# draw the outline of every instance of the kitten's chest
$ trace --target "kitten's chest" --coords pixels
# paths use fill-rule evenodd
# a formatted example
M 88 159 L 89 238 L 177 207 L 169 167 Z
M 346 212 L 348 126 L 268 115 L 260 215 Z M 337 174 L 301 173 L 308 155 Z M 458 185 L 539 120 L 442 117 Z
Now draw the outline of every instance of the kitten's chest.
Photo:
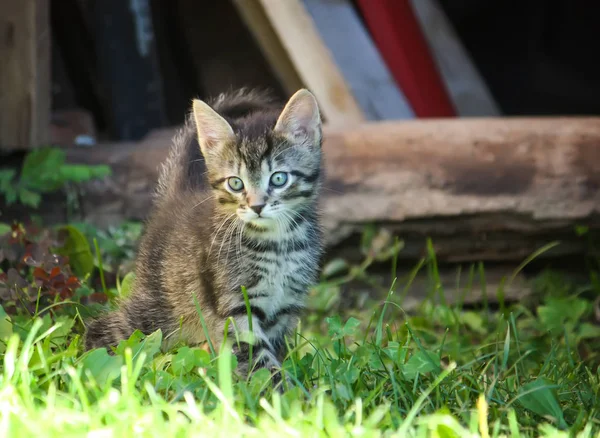
M 280 295 L 285 293 L 287 289 L 299 279 L 298 271 L 300 268 L 298 263 L 292 259 L 281 257 L 276 260 L 270 261 L 261 261 L 253 264 L 254 270 L 249 271 L 248 280 L 249 287 L 252 291 L 270 295 Z
M 281 301 L 295 301 L 303 298 L 309 284 L 313 282 L 316 266 L 312 261 L 310 254 L 303 252 L 289 254 L 262 258 L 251 261 L 247 265 L 247 269 L 243 276 L 242 285 L 246 286 L 250 297 L 272 299 L 276 302 Z

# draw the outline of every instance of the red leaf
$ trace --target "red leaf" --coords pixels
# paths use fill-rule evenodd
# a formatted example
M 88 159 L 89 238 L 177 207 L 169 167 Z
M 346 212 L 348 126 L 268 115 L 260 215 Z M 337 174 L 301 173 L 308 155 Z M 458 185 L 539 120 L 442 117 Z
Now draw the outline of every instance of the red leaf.
M 60 267 L 57 266 L 53 268 L 50 273 L 50 278 L 53 278 L 61 274 L 61 270 Z
M 42 280 L 46 280 L 48 279 L 48 275 L 47 274 L 42 268 L 38 267 L 36 267 L 33 272 L 33 274 L 34 278 Z

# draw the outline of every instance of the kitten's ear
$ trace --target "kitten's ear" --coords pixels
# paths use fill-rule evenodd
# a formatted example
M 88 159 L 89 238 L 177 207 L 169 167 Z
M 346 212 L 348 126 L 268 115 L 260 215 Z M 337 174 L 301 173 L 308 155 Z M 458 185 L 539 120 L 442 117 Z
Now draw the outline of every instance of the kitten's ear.
M 278 119 L 275 127 L 275 131 L 284 135 L 294 142 L 304 144 L 306 143 L 314 145 L 320 146 L 321 134 L 321 119 L 317 101 L 311 92 L 305 89 L 301 89 L 294 94 L 289 100 Z
M 193 101 L 193 114 L 197 131 L 198 141 L 202 152 L 205 156 L 215 149 L 214 148 L 234 138 L 234 133 L 229 123 L 204 102 L 195 98 Z

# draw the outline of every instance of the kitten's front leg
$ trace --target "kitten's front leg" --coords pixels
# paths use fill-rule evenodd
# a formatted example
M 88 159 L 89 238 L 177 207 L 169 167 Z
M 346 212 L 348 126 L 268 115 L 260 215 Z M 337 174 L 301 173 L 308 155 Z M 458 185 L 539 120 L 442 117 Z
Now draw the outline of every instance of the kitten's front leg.
M 259 315 L 252 315 L 252 332 L 250 332 L 248 315 L 231 315 L 235 322 L 234 328 L 230 326 L 228 335 L 233 342 L 233 352 L 236 356 L 238 361 L 238 369 L 244 376 L 261 368 L 278 369 L 281 365 L 277 357 L 276 350 L 262 329 L 261 324 L 261 320 Z

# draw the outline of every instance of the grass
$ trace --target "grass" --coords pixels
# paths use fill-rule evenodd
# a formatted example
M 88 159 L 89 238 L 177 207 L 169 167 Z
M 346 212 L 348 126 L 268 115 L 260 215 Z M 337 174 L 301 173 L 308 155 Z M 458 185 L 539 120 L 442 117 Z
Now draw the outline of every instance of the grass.
M 268 370 L 261 370 L 248 379 L 241 379 L 234 373 L 235 358 L 225 352 L 220 355 L 179 344 L 166 353 L 160 350 L 163 333 L 157 332 L 145 337 L 137 331 L 110 356 L 104 349 L 81 353 L 82 313 L 87 309 L 76 303 L 37 309 L 32 315 L 20 311 L 0 319 L 0 429 L 0 437 L 34 437 L 207 436 L 303 436 L 526 437 L 593 437 L 600 432 L 600 382 L 599 369 L 600 333 L 594 304 L 599 292 L 593 283 L 578 286 L 549 271 L 532 282 L 537 296 L 532 302 L 504 303 L 501 287 L 497 292 L 499 306 L 485 301 L 481 308 L 466 308 L 445 298 L 449 292 L 442 287 L 432 244 L 426 257 L 406 278 L 392 278 L 384 300 L 370 301 L 363 309 L 338 312 L 314 308 L 290 343 L 290 352 L 282 368 L 288 378 L 281 393 L 274 390 Z M 337 260 L 326 267 L 322 283 L 312 291 L 311 303 L 325 303 L 352 279 L 369 280 L 369 270 L 374 262 L 389 263 L 395 273 L 400 242 L 379 245 L 374 237 L 365 244 L 365 261 L 355 266 Z M 417 311 L 406 315 L 401 304 L 418 270 L 428 274 L 432 291 Z M 470 271 L 485 281 L 485 269 L 481 264 Z M 108 295 L 126 294 L 125 280 Z M 456 287 L 464 294 L 471 281 Z

